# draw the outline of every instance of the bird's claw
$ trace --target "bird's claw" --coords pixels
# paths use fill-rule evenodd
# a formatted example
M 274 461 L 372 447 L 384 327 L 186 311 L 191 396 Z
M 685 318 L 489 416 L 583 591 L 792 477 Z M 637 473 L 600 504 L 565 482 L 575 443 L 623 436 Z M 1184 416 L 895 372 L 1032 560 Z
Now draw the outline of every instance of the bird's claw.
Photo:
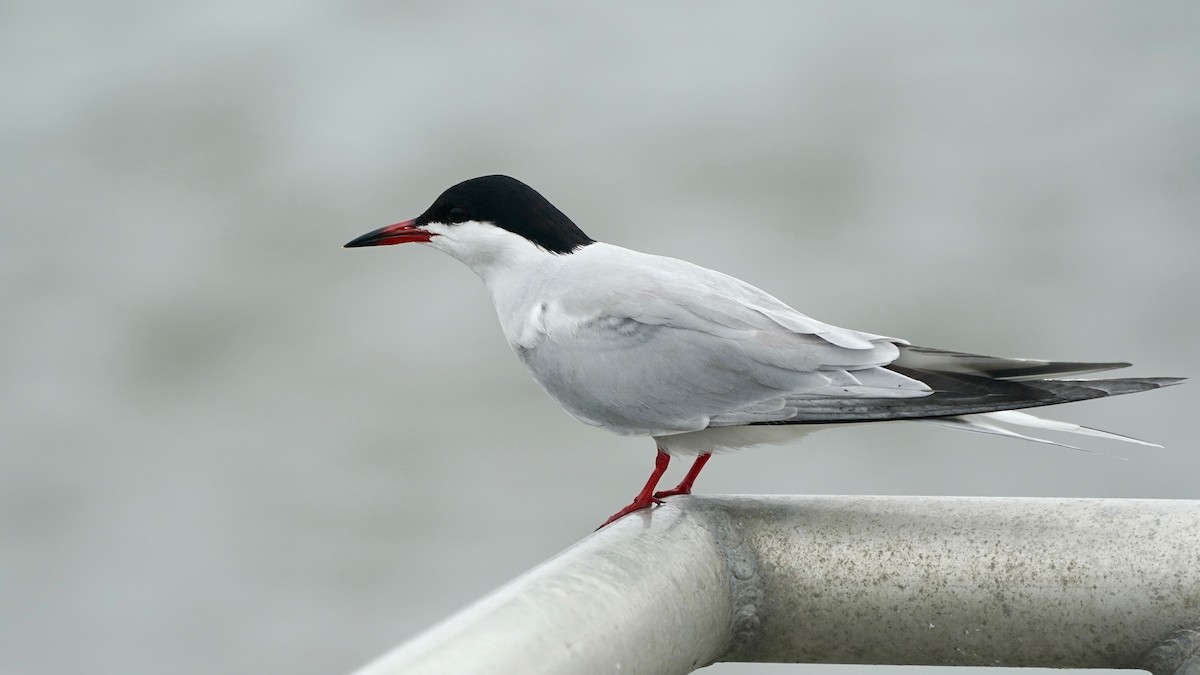
M 661 505 L 663 501 L 655 497 L 650 497 L 643 500 L 637 500 L 623 508 L 600 525 L 597 530 L 601 529 L 621 518 L 631 513 L 650 508 L 657 505 Z
M 691 490 L 685 490 L 677 488 L 669 490 L 661 491 L 654 493 L 653 497 L 657 503 L 661 504 L 663 499 L 670 497 L 682 495 L 687 495 L 691 494 Z

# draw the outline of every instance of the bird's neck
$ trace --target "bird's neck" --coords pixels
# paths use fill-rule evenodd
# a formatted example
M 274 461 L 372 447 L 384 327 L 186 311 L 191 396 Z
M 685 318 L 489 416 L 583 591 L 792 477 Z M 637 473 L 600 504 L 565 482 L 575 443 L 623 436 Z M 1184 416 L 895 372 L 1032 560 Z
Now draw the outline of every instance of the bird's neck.
M 541 333 L 540 323 L 536 317 L 540 315 L 539 306 L 551 300 L 551 281 L 557 266 L 554 259 L 540 258 L 519 266 L 492 266 L 477 272 L 484 282 L 491 296 L 499 319 L 507 339 L 512 346 L 530 347 L 536 339 L 535 333 Z

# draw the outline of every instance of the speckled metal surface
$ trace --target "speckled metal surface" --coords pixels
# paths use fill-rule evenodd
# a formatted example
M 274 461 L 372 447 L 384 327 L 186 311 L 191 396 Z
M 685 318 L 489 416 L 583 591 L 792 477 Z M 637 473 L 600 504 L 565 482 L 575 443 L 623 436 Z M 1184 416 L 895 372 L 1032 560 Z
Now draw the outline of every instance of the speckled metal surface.
M 1175 631 L 1200 625 L 1200 501 L 909 497 L 734 497 L 703 499 L 704 509 L 724 512 L 749 549 L 756 551 L 764 592 L 757 634 L 723 659 L 733 661 L 1070 667 L 1143 668 L 1149 652 Z

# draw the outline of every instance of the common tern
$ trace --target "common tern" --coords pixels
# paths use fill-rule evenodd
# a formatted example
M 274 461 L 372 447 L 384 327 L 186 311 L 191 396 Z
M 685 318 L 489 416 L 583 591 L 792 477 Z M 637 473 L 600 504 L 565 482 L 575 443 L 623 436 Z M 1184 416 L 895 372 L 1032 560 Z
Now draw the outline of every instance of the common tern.
M 600 526 L 674 495 L 687 494 L 713 452 L 790 441 L 824 426 L 907 420 L 1049 443 L 1011 430 L 1011 426 L 1066 432 L 1150 444 L 1077 425 L 1038 418 L 1020 409 L 1144 391 L 1175 384 L 1184 378 L 1058 379 L 1062 377 L 1126 367 L 1127 363 L 1091 363 L 1002 358 L 911 345 L 905 340 L 837 327 L 808 317 L 745 281 L 677 259 L 643 253 L 593 240 L 539 193 L 514 178 L 494 174 L 465 181 L 447 189 L 419 217 L 375 230 L 344 244 L 348 248 L 417 242 L 445 252 L 468 266 L 488 288 L 508 343 L 542 388 L 579 421 L 625 436 L 651 436 L 658 447 L 654 471 L 635 499 Z M 696 456 L 682 483 L 670 490 L 654 491 L 672 456 Z

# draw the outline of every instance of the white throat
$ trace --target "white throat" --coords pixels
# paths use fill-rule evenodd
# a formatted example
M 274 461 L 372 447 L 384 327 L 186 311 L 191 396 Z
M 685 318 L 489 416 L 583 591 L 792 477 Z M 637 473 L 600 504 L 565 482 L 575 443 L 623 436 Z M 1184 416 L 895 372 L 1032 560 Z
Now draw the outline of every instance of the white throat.
M 552 293 L 550 280 L 572 254 L 551 253 L 534 244 L 526 238 L 488 223 L 470 221 L 450 225 L 434 223 L 425 227 L 435 235 L 428 244 L 462 262 L 481 278 L 490 293 L 506 337 L 512 346 L 526 346 L 531 339 L 530 330 L 537 331 L 536 320 L 532 326 L 529 319 Z

